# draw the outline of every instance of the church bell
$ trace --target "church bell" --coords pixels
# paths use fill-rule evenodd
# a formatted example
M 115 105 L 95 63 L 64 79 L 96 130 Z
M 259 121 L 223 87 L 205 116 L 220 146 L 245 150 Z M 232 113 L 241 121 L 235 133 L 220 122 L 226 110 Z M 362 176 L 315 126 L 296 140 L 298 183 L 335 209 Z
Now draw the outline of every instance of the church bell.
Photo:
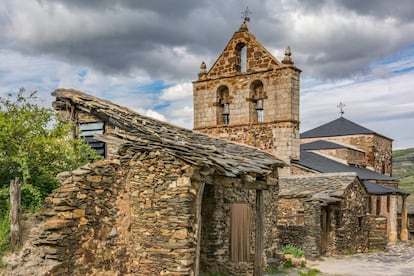
M 263 110 L 263 99 L 257 99 L 255 109 L 258 110 Z
M 224 103 L 223 106 L 222 111 L 222 115 L 228 115 L 230 114 L 229 109 L 229 105 L 228 103 Z

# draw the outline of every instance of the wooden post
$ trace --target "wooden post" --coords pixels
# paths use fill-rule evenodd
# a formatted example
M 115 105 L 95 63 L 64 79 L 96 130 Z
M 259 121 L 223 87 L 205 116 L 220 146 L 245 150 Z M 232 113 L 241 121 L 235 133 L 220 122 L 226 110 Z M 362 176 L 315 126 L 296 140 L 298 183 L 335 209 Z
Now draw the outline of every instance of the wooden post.
M 407 197 L 406 195 L 402 195 L 402 202 L 401 221 L 401 231 L 400 236 L 401 240 L 406 241 L 408 240 L 408 235 L 407 222 L 407 203 L 406 201 Z
M 256 218 L 255 241 L 255 249 L 254 272 L 254 276 L 261 276 L 262 274 L 263 269 L 262 264 L 263 242 L 264 237 L 263 220 L 264 205 L 263 196 L 263 190 L 256 190 Z
M 20 187 L 19 180 L 16 176 L 15 180 L 10 180 L 10 187 L 9 191 L 10 197 L 10 243 L 12 252 L 16 250 L 21 244 L 20 221 Z

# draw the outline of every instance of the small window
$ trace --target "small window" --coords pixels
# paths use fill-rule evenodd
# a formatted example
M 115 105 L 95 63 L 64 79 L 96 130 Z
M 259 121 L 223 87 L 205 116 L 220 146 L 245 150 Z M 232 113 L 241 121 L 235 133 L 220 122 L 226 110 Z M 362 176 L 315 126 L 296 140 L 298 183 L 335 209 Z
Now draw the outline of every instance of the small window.
M 79 127 L 80 131 L 80 138 L 82 138 L 88 143 L 91 148 L 95 150 L 97 154 L 103 156 L 101 157 L 105 157 L 105 143 L 101 141 L 95 139 L 94 136 L 96 134 L 104 134 L 104 123 L 102 122 L 91 122 L 89 123 L 80 123 Z
M 251 208 L 249 204 L 245 203 L 232 203 L 230 207 L 231 217 L 231 242 L 230 246 L 231 250 L 231 260 L 235 262 L 249 262 L 250 258 L 250 244 L 251 222 Z
M 243 43 L 238 43 L 236 47 L 236 52 L 235 69 L 236 72 L 246 72 L 247 68 L 247 48 L 245 44 Z
M 298 211 L 296 217 L 296 225 L 301 226 L 305 225 L 304 224 L 304 211 Z

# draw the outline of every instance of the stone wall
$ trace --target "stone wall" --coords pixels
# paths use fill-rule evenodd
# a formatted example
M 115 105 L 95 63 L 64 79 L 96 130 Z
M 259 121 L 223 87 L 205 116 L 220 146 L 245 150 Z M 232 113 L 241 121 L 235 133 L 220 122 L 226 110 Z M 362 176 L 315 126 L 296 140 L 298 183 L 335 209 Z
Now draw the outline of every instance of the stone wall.
M 118 161 L 109 161 L 105 160 L 85 166 L 72 172 L 59 174 L 63 185 L 46 198 L 45 206 L 38 215 L 44 220 L 43 229 L 35 243 L 44 254 L 44 258 L 56 259 L 60 264 L 48 272 L 52 275 L 82 275 L 102 273 L 127 273 L 129 270 L 127 261 L 129 257 L 126 249 L 129 244 L 127 236 L 129 222 L 128 209 L 128 193 L 126 186 L 125 178 L 127 171 Z
M 368 248 L 368 244 L 369 224 L 367 215 L 369 206 L 368 195 L 362 184 L 356 179 L 346 188 L 340 201 L 327 204 L 305 197 L 283 197 L 279 199 L 278 210 L 278 237 L 279 247 L 291 244 L 304 249 L 306 257 L 315 258 L 320 256 L 322 243 L 321 226 L 322 224 L 321 217 L 322 207 L 326 210 L 327 219 L 326 220 L 327 227 L 326 232 L 326 254 L 347 254 L 351 252 L 366 252 Z
M 190 181 L 193 173 L 193 168 L 172 156 L 159 151 L 152 151 L 141 154 L 131 161 L 131 170 L 129 174 L 130 196 L 130 212 L 131 220 L 129 237 L 131 246 L 128 250 L 130 257 L 130 273 L 138 275 L 194 275 L 194 270 L 197 240 L 196 217 L 196 197 L 199 190 L 199 183 Z
M 202 220 L 200 263 L 200 272 L 211 273 L 216 272 L 220 272 L 226 275 L 252 275 L 255 247 L 256 198 L 256 190 L 244 190 L 238 182 L 234 182 L 225 186 L 217 185 L 205 185 L 201 212 Z M 250 251 L 251 253 L 249 262 L 235 262 L 231 261 L 230 246 L 231 228 L 230 221 L 231 216 L 230 211 L 230 207 L 231 203 L 249 203 L 252 212 L 250 242 L 251 246 Z M 277 245 L 276 235 L 276 222 L 277 216 L 274 211 L 277 209 L 277 198 L 278 186 L 275 185 L 264 191 L 265 212 L 264 217 L 264 238 L 263 243 L 264 253 L 268 258 L 272 258 L 275 253 Z
M 307 231 L 307 235 L 302 248 L 303 248 L 306 258 L 314 259 L 320 256 L 321 244 L 321 207 L 319 202 L 315 201 L 311 201 L 309 202 L 305 202 L 304 207 L 305 205 L 305 214 L 304 216 L 305 220 L 305 224 Z
M 367 214 L 369 211 L 369 204 L 368 195 L 360 182 L 356 179 L 345 191 L 344 198 L 339 206 L 335 211 L 335 214 L 338 219 L 336 224 L 335 237 L 335 253 L 340 254 L 347 254 L 351 252 L 366 252 L 368 248 L 369 220 Z
M 385 250 L 386 246 L 388 242 L 387 223 L 387 218 L 383 216 L 377 215 L 371 215 L 369 218 L 369 248 L 372 249 Z
M 241 143 L 257 147 L 272 154 L 290 164 L 290 157 L 297 158 L 298 154 L 296 149 L 299 149 L 299 128 L 298 124 L 294 124 L 286 122 L 284 123 L 258 123 L 246 125 L 234 126 L 220 126 L 212 128 L 199 129 L 198 131 L 227 140 Z M 297 152 L 293 157 L 292 152 Z
M 367 164 L 365 158 L 365 153 L 363 152 L 351 149 L 329 149 L 325 150 L 318 150 L 318 152 L 344 160 L 349 164 L 361 166 L 366 166 Z
M 190 180 L 195 169 L 172 156 L 158 151 L 144 152 L 127 151 L 120 159 L 110 161 L 105 160 L 85 166 L 72 172 L 59 174 L 63 185 L 47 197 L 45 206 L 38 215 L 44 221 L 36 245 L 44 258 L 56 260 L 57 264 L 48 273 L 52 275 L 116 275 L 122 274 L 143 275 L 195 275 L 197 242 L 198 235 L 196 198 L 199 191 L 199 182 Z
M 314 141 L 324 139 L 322 140 L 336 141 L 352 145 L 365 151 L 365 161 L 368 166 L 373 168 L 376 172 L 383 173 L 387 175 L 391 175 L 392 171 L 392 140 L 380 135 L 374 134 L 368 134 L 364 135 L 350 135 L 346 136 L 324 137 L 301 139 L 301 143 L 306 143 Z

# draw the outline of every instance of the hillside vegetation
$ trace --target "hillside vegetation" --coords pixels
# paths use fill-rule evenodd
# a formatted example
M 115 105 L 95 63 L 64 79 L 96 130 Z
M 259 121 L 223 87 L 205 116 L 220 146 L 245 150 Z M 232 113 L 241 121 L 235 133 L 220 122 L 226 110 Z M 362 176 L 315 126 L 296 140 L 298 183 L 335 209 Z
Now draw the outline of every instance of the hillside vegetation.
M 410 149 L 397 150 L 393 151 L 393 177 L 394 177 L 400 180 L 399 188 L 406 191 L 410 192 L 411 194 L 408 201 L 409 203 L 414 204 L 414 148 L 408 148 Z

